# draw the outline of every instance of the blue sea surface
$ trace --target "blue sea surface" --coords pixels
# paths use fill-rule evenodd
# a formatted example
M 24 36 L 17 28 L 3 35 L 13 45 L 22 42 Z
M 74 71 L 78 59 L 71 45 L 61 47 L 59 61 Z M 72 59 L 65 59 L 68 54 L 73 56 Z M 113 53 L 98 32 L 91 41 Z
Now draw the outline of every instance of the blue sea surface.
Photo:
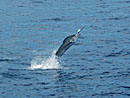
M 0 98 L 130 98 L 130 0 L 0 0 Z M 76 33 L 78 29 L 84 26 L 85 24 L 86 28 L 81 32 L 81 36 L 73 46 L 58 60 L 56 59 L 54 54 L 61 44 L 65 37 Z

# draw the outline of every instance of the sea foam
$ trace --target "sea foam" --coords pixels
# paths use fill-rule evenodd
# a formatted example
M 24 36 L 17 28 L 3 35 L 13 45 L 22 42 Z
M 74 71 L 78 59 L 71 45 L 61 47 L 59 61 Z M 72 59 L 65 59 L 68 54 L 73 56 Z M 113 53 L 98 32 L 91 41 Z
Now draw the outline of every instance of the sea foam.
M 31 61 L 31 65 L 29 69 L 57 69 L 61 68 L 60 64 L 57 57 L 56 58 L 55 52 L 57 51 L 53 51 L 50 57 L 46 58 L 46 59 L 39 56 L 35 58 Z

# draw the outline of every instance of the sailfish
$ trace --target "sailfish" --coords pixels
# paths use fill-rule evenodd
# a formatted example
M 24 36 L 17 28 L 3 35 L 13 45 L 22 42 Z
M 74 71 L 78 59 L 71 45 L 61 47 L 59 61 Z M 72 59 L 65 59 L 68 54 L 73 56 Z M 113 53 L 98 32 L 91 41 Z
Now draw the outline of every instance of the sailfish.
M 57 51 L 55 55 L 58 57 L 61 57 L 71 46 L 75 44 L 76 41 L 80 35 L 80 33 L 85 27 L 84 25 L 82 28 L 78 29 L 77 33 L 69 36 L 64 39 L 63 42 Z

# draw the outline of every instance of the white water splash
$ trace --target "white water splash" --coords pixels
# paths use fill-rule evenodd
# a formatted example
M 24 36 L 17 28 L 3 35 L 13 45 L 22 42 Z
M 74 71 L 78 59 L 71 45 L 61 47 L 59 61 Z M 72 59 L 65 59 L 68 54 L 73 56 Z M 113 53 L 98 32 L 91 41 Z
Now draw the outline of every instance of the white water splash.
M 56 57 L 55 52 L 56 52 L 55 50 L 50 57 L 46 59 L 45 59 L 41 57 L 37 57 L 33 60 L 32 60 L 31 64 L 30 69 L 58 69 L 62 67 L 60 67 L 60 63 L 59 63 L 57 58 Z

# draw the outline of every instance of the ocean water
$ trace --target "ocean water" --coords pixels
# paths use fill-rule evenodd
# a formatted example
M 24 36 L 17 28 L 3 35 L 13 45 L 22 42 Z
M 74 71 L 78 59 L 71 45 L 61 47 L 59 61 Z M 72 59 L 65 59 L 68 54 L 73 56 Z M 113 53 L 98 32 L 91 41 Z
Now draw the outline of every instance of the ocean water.
M 0 98 L 130 98 L 130 0 L 0 0 Z M 78 29 L 85 25 L 87 27 L 81 32 L 81 36 L 73 46 L 59 59 L 55 58 L 55 53 L 61 44 L 65 37 L 76 33 Z

